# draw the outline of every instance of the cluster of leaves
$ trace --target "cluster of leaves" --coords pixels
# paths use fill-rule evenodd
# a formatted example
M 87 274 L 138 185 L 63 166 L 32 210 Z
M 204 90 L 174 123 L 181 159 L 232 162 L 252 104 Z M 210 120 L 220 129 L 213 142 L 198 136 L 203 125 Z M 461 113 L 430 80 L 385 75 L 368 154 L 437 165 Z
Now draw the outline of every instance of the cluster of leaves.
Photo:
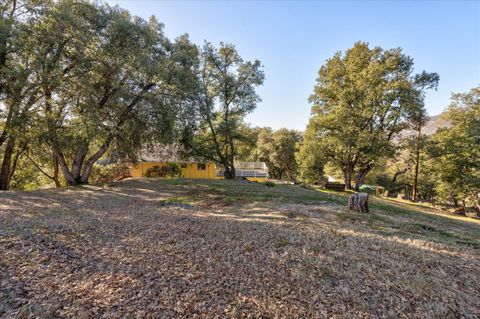
M 312 126 L 308 126 L 304 134 L 303 141 L 299 143 L 296 155 L 296 160 L 298 164 L 298 170 L 300 178 L 307 183 L 319 183 L 323 180 L 325 173 L 325 165 L 327 161 L 323 147 L 319 140 L 316 137 L 315 131 Z
M 296 145 L 301 141 L 302 137 L 300 132 L 293 130 L 289 130 L 285 128 L 273 131 L 269 128 L 264 128 L 259 131 L 256 146 L 255 153 L 255 160 L 265 162 L 269 170 L 269 176 L 278 179 L 295 180 L 297 175 L 297 163 L 295 157 Z
M 270 178 L 289 180 L 292 181 L 298 179 L 298 166 L 296 158 L 297 146 L 303 139 L 303 135 L 301 132 L 284 128 L 274 130 L 269 127 L 251 127 L 247 125 L 242 125 L 238 131 L 242 138 L 238 144 L 236 158 L 238 161 L 257 162 L 263 162 L 267 165 Z

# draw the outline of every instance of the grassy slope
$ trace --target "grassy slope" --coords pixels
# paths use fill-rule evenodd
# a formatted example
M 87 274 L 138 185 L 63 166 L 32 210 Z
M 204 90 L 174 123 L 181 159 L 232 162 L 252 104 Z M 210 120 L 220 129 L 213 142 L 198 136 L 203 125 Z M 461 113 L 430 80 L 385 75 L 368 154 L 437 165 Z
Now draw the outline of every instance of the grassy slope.
M 269 188 L 257 183 L 196 180 L 130 180 L 103 187 L 96 186 L 28 192 L 9 192 L 0 194 L 0 268 L 0 317 L 149 317 L 190 317 L 195 314 L 200 317 L 244 317 L 250 314 L 269 317 L 475 317 L 480 315 L 480 226 L 479 221 L 446 215 L 432 208 L 373 198 L 369 215 L 353 213 L 345 209 L 346 195 L 290 185 L 279 185 Z
M 439 240 L 443 242 L 471 245 L 480 249 L 480 220 L 448 214 L 438 209 L 396 200 L 371 197 L 370 202 L 371 214 L 360 214 L 343 210 L 336 213 L 338 219 L 356 221 L 364 224 L 373 231 L 377 230 L 384 234 L 388 235 L 388 230 L 401 230 L 393 233 L 409 236 L 422 235 L 432 240 Z M 170 202 L 196 203 L 201 202 L 210 197 L 227 204 L 240 203 L 266 202 L 304 204 L 317 204 L 321 202 L 345 205 L 347 201 L 348 193 L 323 190 L 319 188 L 307 188 L 297 185 L 279 184 L 272 188 L 266 187 L 261 183 L 233 183 L 220 180 L 216 181 L 206 180 L 167 180 L 163 182 L 170 185 L 187 186 L 194 186 L 197 192 L 186 191 L 179 195 L 169 198 Z

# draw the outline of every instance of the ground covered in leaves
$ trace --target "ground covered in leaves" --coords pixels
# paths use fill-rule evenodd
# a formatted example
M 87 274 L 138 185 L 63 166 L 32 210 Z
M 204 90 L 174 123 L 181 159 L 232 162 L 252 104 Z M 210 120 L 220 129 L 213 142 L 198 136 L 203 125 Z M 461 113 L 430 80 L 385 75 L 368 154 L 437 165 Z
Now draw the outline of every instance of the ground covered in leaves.
M 427 209 L 375 199 L 370 214 L 352 213 L 345 210 L 345 196 L 292 185 L 265 186 L 259 183 L 219 181 L 163 180 L 128 180 L 102 187 L 96 186 L 27 192 L 6 192 L 0 194 L 0 317 L 9 318 L 348 318 L 480 318 L 480 224 L 474 220 L 455 218 Z

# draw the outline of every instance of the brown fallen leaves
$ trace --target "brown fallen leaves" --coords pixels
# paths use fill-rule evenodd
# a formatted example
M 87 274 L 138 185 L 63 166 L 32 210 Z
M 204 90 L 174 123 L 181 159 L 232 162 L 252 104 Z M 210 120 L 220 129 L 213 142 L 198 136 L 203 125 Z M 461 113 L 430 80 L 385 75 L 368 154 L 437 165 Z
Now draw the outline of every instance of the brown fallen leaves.
M 328 205 L 276 204 L 274 200 L 262 203 L 222 203 L 219 197 L 206 198 L 197 205 L 176 205 L 168 202 L 183 187 L 161 182 L 131 180 L 120 183 L 114 188 L 102 189 L 97 187 L 0 194 L 0 317 L 11 318 L 282 318 L 426 318 L 474 318 L 480 316 L 480 254 L 477 248 L 466 245 L 447 245 L 417 234 L 401 233 L 396 230 L 379 232 L 354 219 L 337 218 L 337 212 L 346 212 L 342 206 Z

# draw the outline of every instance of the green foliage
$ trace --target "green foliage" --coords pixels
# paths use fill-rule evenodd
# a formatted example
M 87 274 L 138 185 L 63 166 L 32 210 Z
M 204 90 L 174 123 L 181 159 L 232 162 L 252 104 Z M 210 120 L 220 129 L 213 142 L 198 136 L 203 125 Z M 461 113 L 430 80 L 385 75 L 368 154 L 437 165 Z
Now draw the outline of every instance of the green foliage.
M 438 75 L 424 72 L 414 75 L 413 60 L 399 49 L 386 50 L 359 42 L 344 53 L 338 52 L 320 68 L 314 91 L 310 98 L 313 115 L 304 134 L 286 129 L 253 128 L 244 123 L 245 116 L 253 111 L 261 100 L 255 89 L 264 83 L 264 75 L 260 61 L 244 61 L 233 45 L 221 43 L 218 48 L 206 42 L 201 50 L 184 35 L 171 42 L 163 33 L 163 25 L 154 18 L 145 21 L 120 8 L 85 0 L 5 0 L 0 3 L 0 174 L 0 188 L 31 189 L 37 187 L 72 185 L 101 180 L 115 169 L 115 165 L 101 166 L 96 162 L 113 163 L 124 158 L 135 159 L 141 147 L 149 143 L 166 143 L 174 141 L 182 132 L 186 155 L 220 163 L 226 168 L 226 177 L 234 177 L 234 160 L 267 162 L 271 177 L 292 180 L 299 178 L 306 183 L 320 182 L 325 176 L 342 174 L 348 187 L 354 179 L 357 190 L 370 191 L 360 186 L 364 183 L 384 186 L 391 194 L 416 192 L 419 200 L 438 200 L 451 205 L 470 206 L 480 211 L 480 105 L 480 87 L 467 93 L 454 95 L 444 120 L 451 126 L 440 130 L 430 139 L 420 133 L 427 118 L 423 103 L 425 91 L 437 87 Z M 149 169 L 148 176 L 180 177 L 181 169 L 175 164 Z M 401 140 L 397 138 L 404 129 L 411 129 L 416 135 Z M 265 186 L 275 186 L 270 181 Z
M 257 160 L 256 158 L 257 142 L 259 134 L 262 128 L 258 127 L 252 127 L 247 124 L 242 124 L 239 128 L 239 139 L 236 146 L 237 151 L 236 160 L 244 162 L 253 162 Z
M 296 144 L 301 141 L 301 134 L 295 130 L 281 129 L 274 132 L 269 128 L 262 128 L 258 134 L 257 147 L 255 154 L 257 161 L 261 161 L 266 163 L 268 167 L 270 176 L 279 179 L 295 180 L 297 173 L 297 165 L 295 157 Z
M 39 96 L 37 71 L 38 60 L 36 49 L 32 44 L 31 25 L 37 23 L 40 13 L 49 1 L 20 0 L 16 1 L 8 0 L 0 2 L 0 13 L 1 17 L 0 26 L 0 160 L 1 164 L 0 177 L 0 189 L 8 189 L 16 170 L 18 161 L 26 150 L 29 139 L 27 138 L 29 130 L 35 122 L 34 106 Z
M 276 184 L 274 182 L 270 181 L 266 181 L 265 183 L 264 181 L 264 185 L 267 187 L 275 187 Z
M 225 178 L 235 178 L 234 159 L 238 153 L 237 144 L 246 138 L 242 132 L 244 126 L 243 121 L 245 116 L 253 111 L 260 99 L 254 88 L 263 84 L 264 76 L 260 61 L 244 61 L 240 56 L 233 45 L 221 43 L 219 49 L 210 44 L 206 42 L 200 55 L 199 90 L 199 126 L 185 130 L 183 141 L 186 146 L 187 155 L 206 160 L 211 160 L 222 164 L 225 169 Z
M 480 86 L 467 93 L 461 94 L 454 94 L 452 98 L 452 102 L 445 115 L 450 122 L 450 127 L 439 130 L 433 137 L 433 143 L 430 149 L 434 171 L 440 183 L 438 184 L 436 189 L 440 198 L 444 201 L 455 205 L 472 206 L 480 212 L 480 120 Z
M 181 177 L 181 169 L 179 165 L 175 163 L 168 163 L 166 167 L 166 176 L 169 177 L 173 178 L 174 177 Z
M 161 167 L 156 165 L 146 170 L 145 176 L 150 178 L 155 177 L 165 177 L 165 171 L 164 167 Z
M 362 192 L 371 194 L 375 194 L 376 192 L 376 186 L 374 185 L 367 185 L 363 184 L 365 185 L 360 186 L 359 190 Z
M 12 188 L 22 190 L 31 190 L 39 188 L 55 186 L 53 182 L 39 171 L 27 158 L 23 157 L 19 161 L 16 168 L 15 173 L 10 182 Z
M 312 126 L 308 126 L 304 136 L 303 141 L 297 144 L 298 151 L 295 155 L 301 180 L 307 183 L 320 183 L 324 178 L 324 171 L 326 160 L 321 144 L 316 137 L 315 132 Z
M 1 6 L 2 18 L 0 29 L 0 49 L 1 97 L 6 109 L 0 112 L 0 150 L 3 154 L 3 170 L 0 174 L 0 186 L 7 187 L 14 172 L 13 158 L 27 149 L 34 153 L 37 148 L 28 147 L 32 140 L 23 137 L 32 135 L 39 144 L 38 152 L 53 153 L 67 182 L 71 185 L 88 182 L 94 166 L 99 159 L 111 153 L 134 159 L 141 146 L 148 142 L 170 142 L 191 120 L 193 102 L 197 97 L 198 48 L 189 41 L 188 36 L 181 36 L 172 42 L 163 33 L 163 26 L 153 18 L 147 22 L 119 8 L 85 0 L 37 1 L 18 1 L 19 14 L 11 14 L 12 0 Z M 6 50 L 6 46 L 16 49 Z
M 168 163 L 164 166 L 154 166 L 146 170 L 146 177 L 167 177 L 171 178 L 176 177 L 180 177 L 181 175 L 181 170 L 178 164 L 172 163 Z
M 430 142 L 429 136 L 421 135 L 420 137 L 416 136 L 409 136 L 401 140 L 397 141 L 397 151 L 393 158 L 380 160 L 365 180 L 367 184 L 375 184 L 384 187 L 390 197 L 395 197 L 399 194 L 404 194 L 412 198 L 415 178 L 415 165 L 418 160 L 419 164 L 419 170 L 417 182 L 417 200 L 433 202 L 436 194 L 435 190 L 436 180 L 432 170 L 433 159 L 429 158 L 428 149 Z
M 192 79 L 184 75 L 185 69 L 190 70 L 196 61 L 196 52 L 192 49 L 181 55 L 175 50 L 189 46 L 185 37 L 178 38 L 177 43 L 171 43 L 163 34 L 162 25 L 153 20 L 146 22 L 131 16 L 121 9 L 85 4 L 90 10 L 78 12 L 74 11 L 76 7 L 58 8 L 72 15 L 67 21 L 63 14 L 57 22 L 54 13 L 52 27 L 58 29 L 59 24 L 66 25 L 64 33 L 65 40 L 72 36 L 82 42 L 68 45 L 62 49 L 61 55 L 67 66 L 73 65 L 69 60 L 71 54 L 77 54 L 81 63 L 74 63 L 67 79 L 61 79 L 64 84 L 48 89 L 56 93 L 54 103 L 45 106 L 47 132 L 49 141 L 58 155 L 61 164 L 68 161 L 61 154 L 72 153 L 71 161 L 75 164 L 71 171 L 66 170 L 66 166 L 62 165 L 65 176 L 71 184 L 88 181 L 88 168 L 105 153 L 112 144 L 129 154 L 135 153 L 144 142 L 151 138 L 161 140 L 171 137 L 177 112 L 181 113 L 179 108 L 183 105 L 183 95 L 182 88 L 190 84 L 182 82 Z M 54 45 L 61 44 L 62 39 L 52 39 Z M 183 64 L 181 69 L 176 69 L 175 64 Z M 64 110 L 68 110 L 68 118 L 62 114 Z M 78 29 L 78 22 L 85 28 Z M 55 65 L 64 68 L 61 63 Z M 62 127 L 61 131 L 54 128 Z
M 356 189 L 362 184 L 367 174 L 375 165 L 379 158 L 392 157 L 395 151 L 394 137 L 409 125 L 409 120 L 423 112 L 424 91 L 437 85 L 438 75 L 424 72 L 413 75 L 413 59 L 402 53 L 401 49 L 384 50 L 378 47 L 370 49 L 367 43 L 358 42 L 343 54 L 339 52 L 329 59 L 320 69 L 318 78 L 313 93 L 310 97 L 313 115 L 307 129 L 314 131 L 315 139 L 325 158 L 342 170 L 347 189 L 355 174 Z
M 478 190 L 480 186 L 480 168 L 478 162 L 480 152 L 479 141 L 479 103 L 480 89 L 476 88 L 467 93 L 453 95 L 452 103 L 443 115 L 441 120 L 446 126 L 440 129 L 432 136 L 428 136 L 417 134 L 422 130 L 417 128 L 414 136 L 407 137 L 400 141 L 397 153 L 393 159 L 378 164 L 368 182 L 384 186 L 388 191 L 389 196 L 395 196 L 400 193 L 412 197 L 415 184 L 415 164 L 419 163 L 417 186 L 417 201 L 427 201 L 450 207 L 461 207 L 465 210 L 471 208 L 480 210 Z

